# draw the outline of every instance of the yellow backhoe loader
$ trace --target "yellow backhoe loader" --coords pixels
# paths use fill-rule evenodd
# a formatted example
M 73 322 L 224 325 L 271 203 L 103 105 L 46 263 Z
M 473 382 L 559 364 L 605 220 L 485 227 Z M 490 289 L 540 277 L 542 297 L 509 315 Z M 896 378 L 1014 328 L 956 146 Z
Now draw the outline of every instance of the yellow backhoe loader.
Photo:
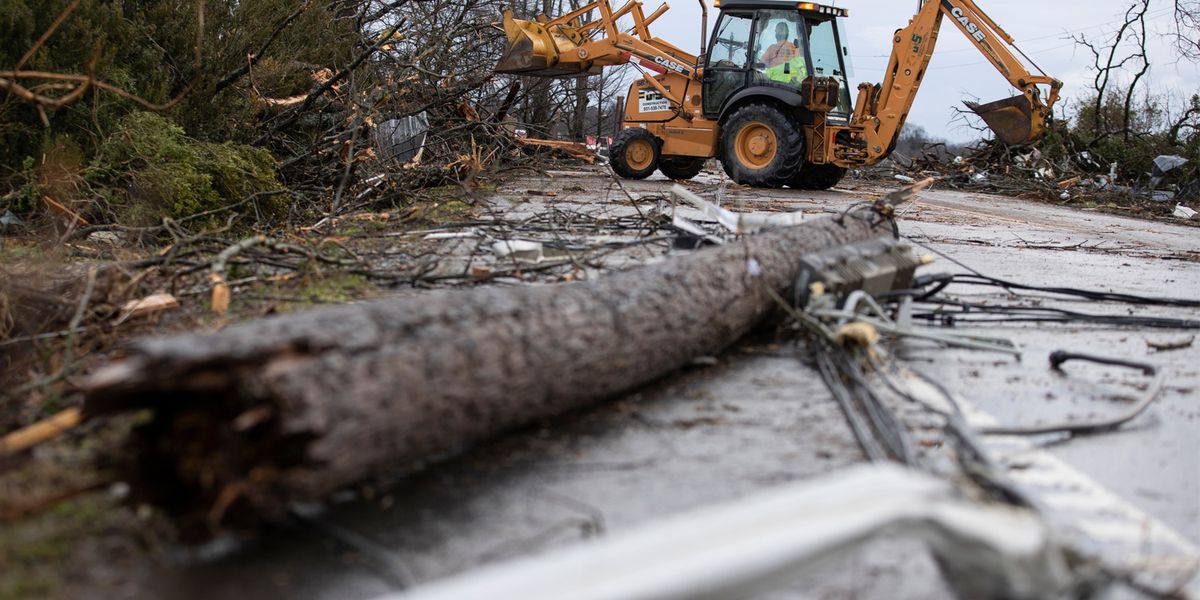
M 967 103 L 1005 144 L 1033 142 L 1044 133 L 1063 84 L 1054 77 L 1032 74 L 1014 54 L 1014 40 L 971 0 L 926 0 L 906 27 L 895 32 L 889 65 L 881 84 L 860 83 L 854 102 L 849 94 L 848 44 L 843 22 L 848 10 L 814 3 L 771 0 L 717 0 L 721 13 L 706 51 L 703 41 L 696 56 L 650 34 L 649 26 L 669 8 L 665 3 L 647 17 L 639 0 L 632 0 L 615 11 L 608 0 L 596 0 L 560 17 L 521 21 L 505 10 L 503 22 L 509 44 L 497 67 L 497 72 L 546 77 L 573 77 L 594 74 L 604 67 L 633 62 L 643 75 L 629 87 L 622 128 L 610 149 L 611 166 L 622 177 L 641 179 L 658 170 L 672 179 L 694 178 L 707 158 L 717 157 L 732 180 L 753 186 L 828 189 L 840 181 L 848 168 L 878 163 L 892 152 L 933 54 L 943 19 L 947 16 L 1021 95 L 982 105 Z M 707 7 L 702 1 L 702 40 L 707 29 Z M 633 23 L 625 29 L 618 22 L 627 16 Z

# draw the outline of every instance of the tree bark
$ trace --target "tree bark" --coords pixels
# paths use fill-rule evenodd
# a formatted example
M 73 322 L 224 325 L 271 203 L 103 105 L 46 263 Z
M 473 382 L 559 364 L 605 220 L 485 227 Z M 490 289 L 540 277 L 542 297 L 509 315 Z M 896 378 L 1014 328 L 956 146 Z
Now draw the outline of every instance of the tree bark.
M 802 254 L 891 233 L 890 226 L 871 222 L 860 212 L 840 220 L 825 218 L 588 282 L 542 286 L 440 291 L 417 297 L 342 306 L 243 323 L 215 333 L 135 342 L 124 361 L 103 368 L 85 383 L 87 416 L 152 408 L 153 417 L 132 435 L 134 461 L 124 467 L 139 499 L 160 505 L 187 531 L 202 537 L 220 527 L 253 525 L 282 518 L 291 501 L 319 501 L 340 488 L 375 476 L 401 474 L 454 454 L 495 433 L 599 401 L 647 383 L 688 364 L 694 357 L 715 354 L 749 331 L 773 306 L 767 289 L 784 290 L 796 279 Z

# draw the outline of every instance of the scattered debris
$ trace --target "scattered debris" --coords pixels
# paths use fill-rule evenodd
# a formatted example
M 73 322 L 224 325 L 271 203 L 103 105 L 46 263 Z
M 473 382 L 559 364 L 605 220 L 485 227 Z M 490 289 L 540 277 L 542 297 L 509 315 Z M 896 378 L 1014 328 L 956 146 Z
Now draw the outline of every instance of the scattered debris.
M 705 242 L 715 245 L 721 245 L 725 243 L 724 239 L 718 236 L 711 234 L 698 224 L 680 215 L 676 214 L 672 220 L 673 226 L 689 236 L 690 240 L 684 237 L 677 238 L 676 243 L 676 247 L 685 247 L 689 249 L 695 249 Z
M 595 151 L 588 148 L 586 144 L 582 143 L 558 140 L 539 139 L 524 137 L 516 137 L 515 140 L 518 145 L 533 148 L 547 148 L 561 153 L 566 156 L 582 160 L 589 163 L 594 163 L 597 157 Z
M 751 213 L 737 213 L 720 207 L 703 199 L 680 185 L 676 184 L 672 188 L 671 195 L 676 199 L 687 203 L 699 210 L 707 217 L 713 219 L 732 234 L 739 235 L 753 233 L 776 227 L 790 227 L 804 222 L 804 212 L 771 213 L 767 214 Z
M 1195 340 L 1195 336 L 1190 336 L 1183 339 L 1164 342 L 1157 342 L 1149 340 L 1146 341 L 1147 347 L 1157 352 L 1161 352 L 1185 349 L 1191 347 Z
M 96 231 L 89 234 L 86 238 L 88 242 L 104 244 L 111 246 L 120 246 L 123 242 L 123 238 L 117 231 Z
M 141 299 L 128 301 L 121 309 L 120 321 L 131 319 L 178 308 L 180 303 L 173 295 L 164 292 L 154 294 Z
M 1074 186 L 1080 183 L 1083 177 L 1079 176 L 1075 176 L 1066 179 L 1058 183 L 1058 187 L 1062 189 L 1066 189 Z
M 1155 184 L 1169 172 L 1188 163 L 1187 159 L 1177 155 L 1160 155 L 1153 160 L 1153 167 L 1151 175 Z
M 1176 205 L 1173 215 L 1176 217 L 1184 219 L 1192 219 L 1197 215 L 1197 211 L 1194 210 L 1181 204 Z
M 24 226 L 24 222 L 17 216 L 10 211 L 6 209 L 2 215 L 0 215 L 0 230 L 6 230 L 10 228 L 16 228 Z
M 1187 160 L 1177 156 L 1159 156 L 1153 169 L 1155 175 L 1147 173 L 1140 177 L 1124 177 L 1116 163 L 1103 166 L 1087 151 L 1055 158 L 1036 149 L 1022 151 L 996 143 L 985 142 L 961 156 L 950 157 L 937 145 L 927 146 L 921 155 L 911 158 L 898 156 L 888 168 L 878 168 L 878 177 L 891 177 L 903 181 L 932 176 L 951 188 L 995 193 L 1024 198 L 1036 198 L 1124 214 L 1139 214 L 1146 217 L 1168 218 L 1171 213 L 1169 202 L 1200 196 L 1200 183 L 1177 175 Z M 864 169 L 866 175 L 873 169 Z M 1157 189 L 1160 183 L 1165 189 Z
M 420 163 L 424 150 L 429 126 L 428 115 L 424 111 L 416 115 L 412 115 L 397 119 L 390 119 L 379 124 L 375 131 L 380 158 L 391 160 L 401 163 Z
M 494 252 L 499 259 L 511 258 L 519 261 L 533 263 L 541 263 L 544 259 L 544 247 L 542 243 L 533 241 L 518 240 L 496 241 L 492 247 Z

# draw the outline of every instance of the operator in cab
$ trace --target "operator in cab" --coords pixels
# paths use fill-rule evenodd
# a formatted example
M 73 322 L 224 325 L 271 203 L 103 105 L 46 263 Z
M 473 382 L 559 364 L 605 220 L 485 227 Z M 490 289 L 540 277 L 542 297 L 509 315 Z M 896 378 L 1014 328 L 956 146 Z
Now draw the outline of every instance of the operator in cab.
M 798 56 L 799 52 L 798 48 L 788 39 L 790 31 L 788 25 L 783 22 L 777 22 L 775 29 L 775 36 L 776 42 L 768 47 L 762 54 L 760 62 L 764 63 L 768 68 L 780 65 Z
M 791 40 L 791 29 L 786 22 L 777 22 L 774 29 L 776 41 L 764 50 L 759 61 L 763 72 L 772 81 L 785 84 L 796 85 L 807 76 L 807 70 L 804 58 L 798 47 Z

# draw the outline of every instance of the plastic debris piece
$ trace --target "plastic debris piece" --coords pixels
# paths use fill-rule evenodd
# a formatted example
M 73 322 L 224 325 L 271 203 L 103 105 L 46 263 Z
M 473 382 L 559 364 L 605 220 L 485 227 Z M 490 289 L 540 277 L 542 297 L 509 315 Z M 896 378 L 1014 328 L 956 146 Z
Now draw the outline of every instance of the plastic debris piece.
M 1167 202 L 1175 198 L 1175 192 L 1162 190 L 1151 191 L 1150 197 L 1152 201 L 1159 202 Z
M 462 231 L 454 232 L 440 232 L 430 233 L 421 238 L 426 241 L 437 240 L 475 238 L 480 236 L 479 231 L 473 228 Z
M 1173 170 L 1187 163 L 1188 159 L 1175 155 L 1160 155 L 1153 160 L 1153 171 L 1152 175 L 1155 177 L 1160 177 Z
M 691 236 L 696 237 L 696 245 L 703 241 L 716 245 L 721 245 L 725 243 L 725 240 L 709 233 L 698 224 L 677 214 L 673 218 L 672 222 L 673 226 Z
M 20 227 L 24 225 L 24 222 L 18 217 L 10 211 L 6 209 L 3 215 L 0 215 L 0 228 L 5 229 L 12 227 Z
M 893 177 L 897 180 L 906 183 L 915 183 L 915 178 L 904 175 L 898 174 Z
M 511 240 L 507 241 L 498 241 L 493 244 L 493 251 L 500 259 L 511 258 L 518 261 L 534 263 L 541 263 L 544 259 L 544 248 L 542 243 L 533 241 L 517 240 Z
M 755 258 L 752 257 L 747 260 L 747 270 L 749 274 L 753 277 L 758 277 L 762 275 L 762 267 Z
M 804 219 L 804 214 L 800 212 L 762 214 L 758 213 L 738 213 L 725 209 L 703 199 L 677 184 L 672 189 L 672 195 L 698 209 L 706 216 L 716 221 L 730 232 L 738 235 L 757 232 L 774 227 L 788 227 L 800 224 Z
M 1194 210 L 1181 204 L 1177 204 L 1173 214 L 1176 217 L 1186 219 L 1193 219 L 1198 213 Z

